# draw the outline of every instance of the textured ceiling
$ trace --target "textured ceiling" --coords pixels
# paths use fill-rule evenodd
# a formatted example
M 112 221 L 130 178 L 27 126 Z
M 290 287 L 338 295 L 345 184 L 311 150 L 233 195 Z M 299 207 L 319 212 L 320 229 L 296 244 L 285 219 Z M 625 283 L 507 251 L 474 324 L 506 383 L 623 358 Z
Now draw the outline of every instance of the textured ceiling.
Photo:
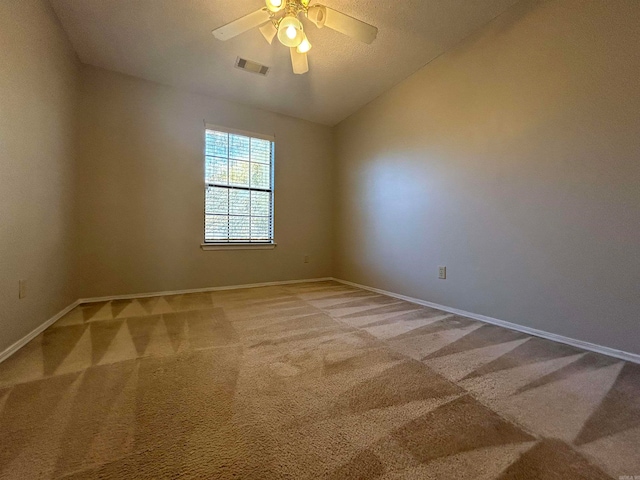
M 256 28 L 226 42 L 214 39 L 211 30 L 264 6 L 263 0 L 50 0 L 82 62 L 149 80 L 329 125 L 336 124 L 382 93 L 408 76 L 512 5 L 518 0 L 324 0 L 323 3 L 379 27 L 378 37 L 372 45 L 363 44 L 327 28 L 320 30 L 305 20 L 305 30 L 314 47 L 309 54 L 310 73 L 299 76 L 292 74 L 288 49 L 275 40 L 270 46 Z M 237 55 L 273 67 L 268 76 L 263 77 L 233 68 Z

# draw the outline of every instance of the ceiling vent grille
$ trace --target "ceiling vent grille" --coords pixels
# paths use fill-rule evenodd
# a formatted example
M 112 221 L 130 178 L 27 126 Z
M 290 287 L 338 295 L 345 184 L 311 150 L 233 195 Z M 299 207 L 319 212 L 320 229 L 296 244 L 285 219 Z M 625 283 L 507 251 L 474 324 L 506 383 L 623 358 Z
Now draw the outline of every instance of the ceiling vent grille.
M 245 59 L 238 57 L 235 64 L 236 68 L 238 68 L 246 71 L 264 76 L 266 76 L 270 69 L 270 67 Z

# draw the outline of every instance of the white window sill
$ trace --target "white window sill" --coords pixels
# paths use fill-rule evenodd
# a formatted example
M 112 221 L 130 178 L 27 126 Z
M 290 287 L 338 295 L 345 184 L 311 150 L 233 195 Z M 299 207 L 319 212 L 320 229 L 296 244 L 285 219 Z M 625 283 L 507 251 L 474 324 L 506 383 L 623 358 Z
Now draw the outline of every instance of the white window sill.
M 278 245 L 275 243 L 205 243 L 201 245 L 202 250 L 207 251 L 234 250 L 270 250 L 274 249 Z

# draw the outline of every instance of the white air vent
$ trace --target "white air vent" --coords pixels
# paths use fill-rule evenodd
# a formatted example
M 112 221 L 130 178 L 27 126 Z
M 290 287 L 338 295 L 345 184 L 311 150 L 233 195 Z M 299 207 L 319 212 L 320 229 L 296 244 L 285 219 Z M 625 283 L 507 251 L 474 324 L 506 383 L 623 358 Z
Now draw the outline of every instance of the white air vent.
M 249 72 L 258 74 L 264 76 L 266 76 L 270 69 L 270 67 L 265 66 L 249 60 L 238 57 L 235 64 L 236 68 L 242 69 Z

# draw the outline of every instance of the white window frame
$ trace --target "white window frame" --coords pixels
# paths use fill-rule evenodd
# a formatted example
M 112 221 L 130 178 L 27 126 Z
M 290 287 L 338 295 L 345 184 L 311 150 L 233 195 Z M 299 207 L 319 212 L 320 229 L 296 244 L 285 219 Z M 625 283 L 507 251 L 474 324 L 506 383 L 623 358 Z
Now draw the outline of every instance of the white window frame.
M 239 241 L 217 242 L 207 242 L 205 229 L 203 224 L 203 241 L 201 248 L 208 251 L 213 250 L 270 250 L 276 248 L 275 235 L 275 160 L 275 156 L 276 142 L 275 135 L 269 135 L 237 129 L 235 129 L 213 124 L 205 123 L 204 127 L 203 169 L 206 169 L 206 131 L 210 130 L 265 140 L 272 142 L 272 155 L 270 168 L 271 184 L 271 241 L 265 241 L 243 242 Z M 204 175 L 203 221 L 206 220 L 206 190 L 208 186 L 213 185 L 206 181 L 206 175 Z

